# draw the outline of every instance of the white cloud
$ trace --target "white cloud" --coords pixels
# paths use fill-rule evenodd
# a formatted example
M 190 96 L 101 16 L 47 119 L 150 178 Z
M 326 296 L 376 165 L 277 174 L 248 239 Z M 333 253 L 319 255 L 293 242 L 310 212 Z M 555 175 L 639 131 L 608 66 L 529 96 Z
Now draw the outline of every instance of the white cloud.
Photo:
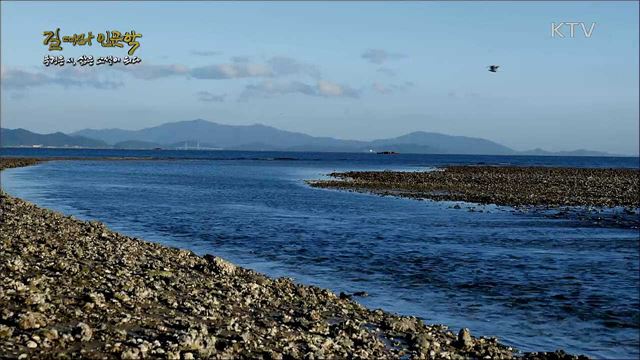
M 10 90 L 24 90 L 30 88 L 48 85 L 58 85 L 66 88 L 73 87 L 92 87 L 98 89 L 114 89 L 123 86 L 123 82 L 105 79 L 103 75 L 89 69 L 78 68 L 74 67 L 48 68 L 43 71 L 35 72 L 14 68 L 10 68 L 2 67 L 0 74 L 0 82 L 3 88 Z
M 126 72 L 139 79 L 150 80 L 174 76 L 184 76 L 189 74 L 189 68 L 183 65 L 175 64 L 157 65 L 141 63 L 127 66 L 114 66 L 111 68 Z
M 225 64 L 218 64 L 194 68 L 190 72 L 191 76 L 198 79 L 228 79 L 258 77 L 279 77 L 291 75 L 307 75 L 316 78 L 320 77 L 320 72 L 316 66 L 303 63 L 288 57 L 278 56 L 271 58 L 264 63 L 251 63 L 247 57 L 232 57 L 233 62 Z
M 277 56 L 278 57 L 273 57 L 267 61 L 268 64 L 275 74 L 279 76 L 283 76 L 295 74 L 306 75 L 310 76 L 316 79 L 320 77 L 320 72 L 318 68 L 314 65 L 303 63 L 289 57 Z
M 200 91 L 195 94 L 198 96 L 198 100 L 204 102 L 224 102 L 225 98 L 226 98 L 226 94 L 214 94 L 210 92 L 206 91 Z
M 310 96 L 325 97 L 346 97 L 357 98 L 360 92 L 348 86 L 335 83 L 324 80 L 319 80 L 314 84 L 309 84 L 298 81 L 289 81 L 285 82 L 279 81 L 267 80 L 257 84 L 247 85 L 240 96 L 240 100 L 246 100 L 253 97 L 271 97 L 275 95 L 290 94 L 298 93 Z
M 372 85 L 373 90 L 377 92 L 382 94 L 389 93 L 390 91 L 386 86 L 378 82 L 374 82 Z
M 191 70 L 190 75 L 195 78 L 200 79 L 230 79 L 252 77 L 268 77 L 273 76 L 273 73 L 269 67 L 263 64 L 243 63 L 233 63 L 231 64 L 221 64 L 198 67 Z
M 391 60 L 395 60 L 407 57 L 406 55 L 398 53 L 389 52 L 385 50 L 381 49 L 367 49 L 362 53 L 361 57 L 372 63 L 380 65 Z
M 388 94 L 396 92 L 403 91 L 407 90 L 415 85 L 413 82 L 408 81 L 398 84 L 393 84 L 385 85 L 379 82 L 375 82 L 370 86 L 374 91 L 380 94 Z
M 351 96 L 355 95 L 355 91 L 345 86 L 335 83 L 330 82 L 325 80 L 319 80 L 317 86 L 319 94 L 325 96 Z

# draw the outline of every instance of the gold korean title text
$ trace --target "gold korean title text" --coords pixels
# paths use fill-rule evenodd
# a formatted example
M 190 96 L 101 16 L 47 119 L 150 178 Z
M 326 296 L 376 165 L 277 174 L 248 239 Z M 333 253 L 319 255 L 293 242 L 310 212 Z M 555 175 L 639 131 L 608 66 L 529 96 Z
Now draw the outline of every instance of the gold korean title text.
M 54 31 L 44 31 L 43 33 L 44 39 L 43 44 L 48 46 L 49 51 L 60 51 L 63 49 L 61 45 L 63 43 L 69 43 L 75 46 L 82 46 L 86 45 L 91 46 L 93 38 L 104 47 L 116 47 L 123 48 L 125 44 L 129 46 L 128 54 L 133 55 L 136 50 L 141 46 L 137 39 L 142 37 L 142 33 L 137 33 L 133 30 L 124 33 L 124 35 L 119 31 L 114 30 L 103 33 L 99 33 L 96 38 L 91 32 L 60 37 L 60 28 L 58 28 Z

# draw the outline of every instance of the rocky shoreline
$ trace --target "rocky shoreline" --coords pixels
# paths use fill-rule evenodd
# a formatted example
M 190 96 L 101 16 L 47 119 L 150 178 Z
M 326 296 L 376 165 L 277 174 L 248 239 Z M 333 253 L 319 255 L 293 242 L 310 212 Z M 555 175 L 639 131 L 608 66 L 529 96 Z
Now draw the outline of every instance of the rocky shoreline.
M 492 338 L 473 338 L 466 328 L 455 334 L 442 325 L 428 325 L 417 319 L 365 308 L 344 295 L 340 296 L 321 288 L 297 284 L 286 278 L 273 279 L 211 255 L 199 256 L 189 251 L 172 248 L 115 233 L 99 222 L 85 222 L 42 208 L 1 192 L 0 223 L 0 342 L 0 358 L 116 358 L 127 359 L 150 358 L 185 359 L 203 358 L 300 359 L 397 359 L 404 358 L 427 359 L 587 359 L 559 351 L 551 353 L 520 353 Z M 36 164 L 38 159 L 2 158 L 0 169 Z
M 434 171 L 420 172 L 368 171 L 335 172 L 328 175 L 336 179 L 307 181 L 312 187 L 340 189 L 370 192 L 381 195 L 390 195 L 421 199 L 455 201 L 512 206 L 545 206 L 552 207 L 575 206 L 640 208 L 640 169 L 610 169 L 492 166 L 452 166 Z

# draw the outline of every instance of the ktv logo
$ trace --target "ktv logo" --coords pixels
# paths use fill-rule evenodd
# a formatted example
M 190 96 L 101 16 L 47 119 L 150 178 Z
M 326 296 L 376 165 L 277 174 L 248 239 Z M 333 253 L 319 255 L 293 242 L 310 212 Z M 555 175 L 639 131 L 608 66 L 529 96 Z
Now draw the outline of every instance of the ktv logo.
M 592 22 L 589 27 L 583 22 L 561 22 L 557 23 L 553 22 L 551 25 L 551 38 L 565 38 L 566 36 L 572 38 L 578 37 L 581 33 L 575 29 L 582 30 L 583 38 L 590 38 L 592 35 L 596 25 L 596 23 Z

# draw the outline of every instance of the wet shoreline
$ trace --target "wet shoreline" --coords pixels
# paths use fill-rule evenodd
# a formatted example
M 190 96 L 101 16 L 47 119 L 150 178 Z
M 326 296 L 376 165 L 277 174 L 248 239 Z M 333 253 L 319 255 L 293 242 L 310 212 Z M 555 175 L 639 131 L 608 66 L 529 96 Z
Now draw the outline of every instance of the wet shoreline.
M 400 317 L 378 310 L 369 310 L 352 301 L 348 296 L 339 296 L 323 289 L 296 284 L 286 278 L 272 279 L 229 263 L 215 256 L 198 256 L 189 251 L 170 248 L 114 233 L 98 222 L 83 222 L 33 205 L 3 193 L 0 250 L 2 273 L 10 275 L 1 282 L 0 354 L 7 357 L 32 357 L 65 354 L 69 357 L 152 358 L 370 358 L 511 358 L 518 355 L 527 358 L 572 358 L 564 353 L 520 354 L 493 339 L 473 338 L 465 331 L 455 335 L 442 326 L 430 326 L 413 317 Z M 2 159 L 0 169 L 35 164 L 35 159 Z
M 513 206 L 546 206 L 557 207 L 568 206 L 619 207 L 640 208 L 640 170 L 626 169 L 557 168 L 549 167 L 483 166 L 451 166 L 436 171 L 420 172 L 370 171 L 335 172 L 328 175 L 336 179 L 307 181 L 312 187 L 365 190 L 378 194 L 437 200 L 456 201 Z

